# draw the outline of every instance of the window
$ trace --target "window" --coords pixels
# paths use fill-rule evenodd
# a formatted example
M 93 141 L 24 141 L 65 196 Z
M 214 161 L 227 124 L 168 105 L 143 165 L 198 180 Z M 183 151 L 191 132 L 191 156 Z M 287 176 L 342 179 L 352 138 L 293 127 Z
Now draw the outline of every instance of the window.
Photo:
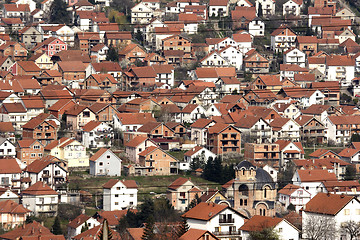
M 115 197 L 119 197 L 119 195 L 117 194 L 115 194 Z
M 117 202 L 115 202 L 115 205 L 119 205 L 119 203 Z
M 350 209 L 345 209 L 344 211 L 344 215 L 350 215 Z
M 103 162 L 99 162 L 99 166 L 103 166 Z

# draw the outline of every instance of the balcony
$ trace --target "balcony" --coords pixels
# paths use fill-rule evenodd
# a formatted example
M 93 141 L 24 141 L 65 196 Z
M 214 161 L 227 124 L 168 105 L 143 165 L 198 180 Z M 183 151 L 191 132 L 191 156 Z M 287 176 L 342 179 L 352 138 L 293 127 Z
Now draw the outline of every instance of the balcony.
M 232 219 L 219 219 L 219 224 L 233 224 L 234 222 L 234 218 L 230 218 Z
M 211 232 L 216 236 L 233 236 L 237 235 L 239 236 L 241 235 L 241 231 L 223 231 L 219 232 Z

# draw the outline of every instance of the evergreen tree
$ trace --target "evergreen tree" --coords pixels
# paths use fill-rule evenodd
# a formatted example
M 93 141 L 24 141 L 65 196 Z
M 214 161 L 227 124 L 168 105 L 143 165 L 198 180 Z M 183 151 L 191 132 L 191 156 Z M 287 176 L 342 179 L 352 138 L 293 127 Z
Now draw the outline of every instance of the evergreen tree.
M 213 176 L 212 175 L 213 162 L 213 158 L 211 157 L 209 157 L 206 164 L 205 165 L 203 172 L 203 178 L 207 180 L 211 181 Z
M 222 162 L 220 157 L 216 157 L 213 163 L 212 171 L 212 180 L 210 180 L 218 183 L 220 183 L 222 182 L 223 172 Z
M 153 240 L 155 239 L 154 226 L 154 220 L 152 215 L 150 215 L 146 222 L 144 232 L 142 237 L 140 238 L 143 240 Z
M 190 202 L 190 203 L 188 207 L 188 209 L 190 209 L 194 207 L 199 203 L 201 202 L 201 200 L 196 192 L 195 198 Z
M 112 46 L 110 46 L 107 54 L 106 59 L 107 61 L 118 62 L 119 60 L 119 56 L 116 48 Z
M 50 7 L 50 11 L 49 20 L 50 23 L 69 24 L 71 19 L 70 14 L 71 13 L 67 11 L 67 4 L 62 0 L 54 0 Z
M 56 235 L 62 235 L 62 231 L 59 218 L 57 217 L 56 217 L 54 222 L 52 226 L 51 232 Z
M 263 16 L 263 12 L 262 5 L 263 4 L 259 3 L 258 10 L 258 17 L 262 17 Z
M 154 214 L 154 201 L 150 198 L 145 198 L 143 202 L 139 208 L 139 215 L 138 213 L 139 221 L 142 223 L 146 222 L 149 218 L 151 215 L 153 218 Z
M 85 223 L 82 227 L 81 229 L 81 233 L 82 233 L 88 230 L 89 229 L 87 223 L 86 225 L 86 221 Z
M 250 232 L 250 239 L 253 240 L 279 240 L 279 237 L 276 231 L 272 228 L 264 228 L 264 229 L 260 231 L 256 231 Z
M 353 134 L 352 134 L 351 138 L 351 142 L 360 142 L 360 135 L 356 133 L 355 133 Z
M 108 223 L 109 222 L 105 219 L 99 233 L 98 238 L 100 240 L 111 240 L 112 238 L 112 233 L 109 227 Z
M 354 166 L 352 165 L 348 165 L 346 168 L 346 170 L 344 178 L 346 180 L 352 180 L 356 179 L 356 170 Z
M 188 226 L 186 218 L 183 218 L 181 224 L 178 229 L 176 233 L 178 237 L 180 237 L 184 234 L 189 230 L 189 226 Z

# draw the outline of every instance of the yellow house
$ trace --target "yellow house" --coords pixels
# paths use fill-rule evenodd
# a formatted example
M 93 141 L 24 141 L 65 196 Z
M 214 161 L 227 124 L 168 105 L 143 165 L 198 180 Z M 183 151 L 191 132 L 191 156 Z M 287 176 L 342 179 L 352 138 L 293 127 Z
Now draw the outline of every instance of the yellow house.
M 231 205 L 227 200 L 227 199 L 219 190 L 215 189 L 206 189 L 205 193 L 200 197 L 201 202 L 212 203 L 221 204 L 225 204 L 229 206 L 231 206 Z
M 255 88 L 256 89 L 266 89 L 271 91 L 275 94 L 276 94 L 281 90 L 282 86 L 282 84 L 280 80 L 280 75 L 259 75 L 252 84 Z
M 89 167 L 89 158 L 86 153 L 86 148 L 79 142 L 74 139 L 64 137 L 58 140 L 55 140 L 47 145 L 45 149 L 45 154 L 53 156 L 66 161 L 67 163 L 67 167 L 70 168 L 80 168 Z
M 49 70 L 54 64 L 52 60 L 51 62 L 51 57 L 50 57 L 45 53 L 39 53 L 34 55 L 29 58 L 29 61 L 34 61 L 35 64 L 42 70 Z

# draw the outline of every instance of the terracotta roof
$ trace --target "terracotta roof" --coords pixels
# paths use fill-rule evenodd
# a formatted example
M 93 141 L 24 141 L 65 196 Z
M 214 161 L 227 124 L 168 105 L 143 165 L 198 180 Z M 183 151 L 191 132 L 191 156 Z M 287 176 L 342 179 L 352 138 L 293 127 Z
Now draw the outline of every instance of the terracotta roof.
M 319 193 L 311 199 L 306 205 L 303 209 L 305 212 L 309 212 L 328 215 L 335 215 L 347 205 L 351 200 L 355 200 L 357 201 L 355 197 L 351 196 L 334 194 L 326 193 Z M 328 203 L 329 204 L 324 204 L 324 203 Z
M 64 72 L 85 72 L 87 65 L 80 61 L 62 61 L 57 63 L 58 64 L 60 69 Z
M 129 141 L 130 142 L 125 143 L 126 148 L 127 147 L 131 147 L 134 148 L 136 147 L 147 139 L 147 137 L 141 136 L 136 136 L 136 137 Z
M 311 43 L 316 43 L 317 45 L 318 40 L 316 36 L 297 36 L 297 40 L 300 44 Z
M 109 189 L 113 187 L 114 185 L 120 181 L 128 188 L 133 188 L 137 189 L 138 188 L 137 184 L 135 180 L 123 180 L 115 179 L 111 179 L 103 185 L 103 188 Z
M 137 155 L 145 157 L 146 156 L 152 152 L 157 149 L 159 149 L 159 147 L 155 146 L 152 146 L 148 147 L 140 153 Z
M 15 240 L 18 239 L 31 236 L 35 237 L 46 236 L 52 236 L 53 238 L 60 239 L 55 236 L 57 235 L 53 235 L 50 230 L 39 223 L 40 222 L 32 221 L 34 222 L 28 224 L 24 223 L 23 225 L 18 227 L 13 230 L 1 235 L 0 236 L 3 239 Z M 63 237 L 62 235 L 62 239 L 66 239 Z
M 124 126 L 125 125 L 142 125 L 148 122 L 156 122 L 155 117 L 154 119 L 151 113 L 117 113 L 117 116 Z
M 105 211 L 97 212 L 97 213 L 101 218 L 97 220 L 100 221 L 104 220 L 102 219 L 107 219 L 110 226 L 114 226 L 118 225 L 119 219 L 120 219 L 125 215 L 126 215 L 128 211 L 130 211 L 136 214 L 137 212 L 137 210 L 135 209 L 131 209 L 129 210 L 121 210 L 109 211 Z
M 6 110 L 7 113 L 26 113 L 27 111 L 21 103 L 3 103 L 2 105 Z
M 315 169 L 311 170 L 297 170 L 297 171 L 299 175 L 301 183 L 302 182 L 315 182 L 332 181 L 337 180 L 336 175 L 333 173 L 329 173 L 328 170 L 318 169 Z
M 0 159 L 0 174 L 11 174 L 22 173 L 22 171 L 19 165 L 16 160 L 17 159 L 11 158 L 2 158 L 4 159 Z
M 28 4 L 4 4 L 3 6 L 6 11 L 9 12 L 30 12 L 30 9 Z
M 280 222 L 284 220 L 283 218 L 272 217 L 256 215 L 244 223 L 245 224 L 240 227 L 240 230 L 250 232 L 257 231 L 261 231 L 266 228 L 273 228 L 277 226 Z
M 24 104 L 27 109 L 44 109 L 45 105 L 40 96 L 26 95 L 27 96 L 22 96 L 21 98 Z
M 31 210 L 27 209 L 22 205 L 15 202 L 11 200 L 0 201 L 0 212 L 1 214 L 5 213 L 18 214 L 25 214 L 31 212 Z
M 65 111 L 65 114 L 69 115 L 76 116 L 86 109 L 87 108 L 88 108 L 87 106 L 83 105 L 77 105 L 79 104 L 75 105 Z
M 3 133 L 8 132 L 12 133 L 10 132 L 15 132 L 15 130 L 11 122 L 0 122 L 0 132 Z
M 92 131 L 94 129 L 101 124 L 101 122 L 93 120 L 89 122 L 84 126 L 82 127 L 83 129 L 83 131 L 88 132 Z
M 332 55 L 327 57 L 326 58 L 326 62 L 327 66 L 354 66 L 355 64 L 355 60 L 353 57 L 345 55 Z
M 185 178 L 181 177 L 178 178 L 167 187 L 170 189 L 177 190 L 178 188 L 182 186 L 188 181 L 192 182 L 190 180 L 190 179 Z
M 73 239 L 78 240 L 101 240 L 100 237 L 101 228 L 104 226 L 101 224 L 83 232 L 73 237 Z M 112 229 L 110 227 L 109 231 L 110 230 L 112 237 L 112 239 L 116 240 L 121 239 L 121 238 L 118 232 L 116 232 Z M 110 226 L 111 226 L 110 221 L 107 219 Z
M 163 123 L 155 122 L 148 122 L 144 124 L 142 125 L 144 126 L 142 126 L 136 131 L 141 132 L 151 133 L 151 131 Z
M 145 229 L 143 228 L 128 228 L 125 230 L 127 230 L 129 234 L 132 238 L 132 239 L 137 240 L 141 240 L 143 236 L 144 232 Z
M 251 35 L 249 34 L 244 34 L 241 33 L 237 34 L 233 34 L 232 36 L 234 41 L 239 43 L 240 42 L 252 42 Z
M 101 72 L 105 69 L 108 72 L 122 72 L 122 69 L 119 63 L 115 62 L 103 61 L 104 62 L 96 63 L 91 63 L 96 72 Z
M 202 237 L 206 234 L 211 236 L 213 238 L 210 238 L 215 240 L 218 239 L 217 237 L 208 231 L 207 230 L 203 230 L 191 228 L 184 234 L 178 239 L 181 240 L 200 240 L 205 239 Z
M 28 148 L 34 143 L 38 141 L 35 139 L 21 139 L 23 140 L 18 140 L 17 143 L 18 144 L 20 148 Z
M 100 157 L 106 152 L 109 150 L 110 151 L 112 150 L 105 148 L 100 148 L 96 153 L 89 158 L 90 161 L 95 161 Z
M 320 148 L 309 154 L 309 157 L 313 157 L 318 158 L 329 152 L 335 153 L 333 151 L 326 149 L 325 149 Z
M 287 184 L 285 187 L 278 191 L 279 194 L 289 195 L 289 196 L 298 189 L 300 188 L 299 186 L 291 184 Z
M 200 220 L 207 221 L 211 219 L 224 210 L 229 207 L 226 205 L 221 205 L 213 203 L 207 203 L 201 202 L 187 212 L 182 215 L 183 218 L 195 219 Z
M 191 125 L 189 126 L 192 128 L 203 128 L 209 125 L 210 123 L 214 122 L 213 120 L 209 119 L 201 119 L 203 118 L 199 119 Z
M 58 193 L 52 189 L 45 183 L 39 181 L 32 185 L 28 188 L 22 191 L 23 194 L 32 195 L 58 195 Z
M 191 149 L 186 152 L 185 152 L 184 156 L 191 156 L 198 152 L 199 151 L 203 149 L 203 147 L 199 146 L 195 146 L 195 147 Z
M 76 219 L 71 220 L 67 226 L 72 228 L 75 229 L 81 225 L 89 219 L 90 219 L 90 217 L 86 215 L 82 214 L 81 214 L 75 218 Z

